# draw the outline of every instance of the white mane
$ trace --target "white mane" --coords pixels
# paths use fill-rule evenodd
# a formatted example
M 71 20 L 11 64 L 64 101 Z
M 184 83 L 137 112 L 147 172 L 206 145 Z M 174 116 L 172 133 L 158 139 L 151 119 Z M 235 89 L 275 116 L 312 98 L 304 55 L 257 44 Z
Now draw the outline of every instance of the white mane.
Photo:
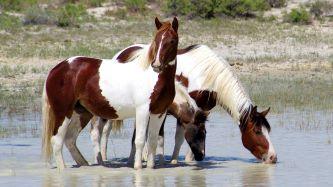
M 183 86 L 180 82 L 176 81 L 175 82 L 175 88 L 176 94 L 174 100 L 175 102 L 179 103 L 183 101 L 186 101 L 192 108 L 193 106 L 194 111 L 196 111 L 198 110 L 198 106 L 196 104 L 195 100 L 191 98 L 187 91 L 186 87 Z
M 194 72 L 198 73 L 202 79 L 202 88 L 212 90 L 217 92 L 217 102 L 231 115 L 234 120 L 239 121 L 241 116 L 250 110 L 252 103 L 248 95 L 243 86 L 237 77 L 232 68 L 223 58 L 219 58 L 211 49 L 204 45 L 200 45 L 200 46 L 186 53 L 186 55 L 190 55 L 191 59 L 195 59 L 195 65 L 189 73 Z

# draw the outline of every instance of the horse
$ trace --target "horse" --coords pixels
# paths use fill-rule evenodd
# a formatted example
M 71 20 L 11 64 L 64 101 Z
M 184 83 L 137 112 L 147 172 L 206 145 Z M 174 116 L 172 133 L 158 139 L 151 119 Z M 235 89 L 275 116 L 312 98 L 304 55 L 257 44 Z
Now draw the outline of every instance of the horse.
M 261 112 L 257 112 L 257 106 L 254 106 L 249 96 L 232 68 L 227 61 L 218 57 L 207 45 L 192 45 L 177 51 L 177 61 L 176 80 L 180 81 L 187 88 L 188 92 L 202 110 L 206 111 L 210 111 L 217 107 L 222 107 L 234 120 L 238 124 L 241 134 L 243 146 L 247 149 L 258 159 L 266 163 L 277 163 L 277 155 L 270 139 L 269 134 L 271 128 L 266 118 L 270 108 Z M 171 163 L 177 163 L 179 150 L 184 139 L 183 129 L 177 126 L 175 140 L 176 143 L 174 149 Z M 124 56 L 133 56 L 145 47 L 143 44 L 137 44 L 127 47 L 129 54 Z M 186 162 L 194 159 L 190 149 L 185 158 Z M 159 137 L 159 141 L 162 141 L 159 145 L 160 149 L 163 149 L 163 137 Z M 163 129 L 160 129 L 160 136 L 163 136 Z M 116 54 L 115 58 L 119 58 Z
M 192 45 L 186 48 L 178 50 L 177 55 L 177 62 L 176 79 L 182 82 L 188 89 L 190 95 L 201 109 L 205 111 L 209 111 L 218 106 L 222 107 L 238 124 L 241 134 L 241 139 L 244 147 L 250 151 L 255 157 L 265 163 L 277 163 L 277 155 L 269 135 L 271 128 L 266 118 L 270 108 L 260 112 L 257 111 L 257 106 L 255 106 L 232 68 L 227 61 L 222 58 L 220 58 L 208 47 L 204 45 Z M 190 153 L 185 156 L 189 160 L 193 157 Z
M 111 119 L 122 120 L 131 117 L 135 117 L 136 121 L 136 134 L 135 143 L 136 149 L 134 169 L 142 169 L 142 150 L 147 136 L 148 154 L 147 168 L 154 168 L 154 160 L 156 149 L 159 130 L 163 122 L 167 109 L 172 102 L 175 96 L 175 82 L 174 82 L 177 63 L 176 57 L 178 46 L 178 21 L 175 16 L 172 22 L 160 22 L 158 18 L 155 19 L 156 32 L 153 41 L 142 50 L 138 58 L 128 63 L 113 63 L 109 60 L 78 56 L 79 57 L 72 57 L 61 62 L 50 71 L 44 85 L 42 101 L 43 105 L 43 115 L 42 154 L 46 160 L 50 160 L 52 151 L 53 151 L 56 162 L 57 168 L 61 169 L 65 168 L 62 152 L 63 143 L 65 143 L 75 161 L 81 165 L 88 165 L 76 146 L 76 140 L 78 135 L 91 119 L 94 115 L 106 119 Z
M 207 119 L 208 113 L 203 111 L 199 108 L 197 106 L 195 102 L 189 95 L 185 87 L 177 81 L 175 83 L 176 94 L 174 99 L 172 103 L 168 109 L 168 115 L 174 116 L 177 120 L 177 126 L 182 129 L 187 141 L 194 155 L 197 160 L 202 160 L 205 156 L 205 141 L 206 135 L 205 122 Z M 119 131 L 123 124 L 122 120 L 108 120 L 108 121 L 97 116 L 95 116 L 91 122 L 91 130 L 90 132 L 92 141 L 94 146 L 95 158 L 95 163 L 103 165 L 105 160 L 107 160 L 107 156 L 106 152 L 107 148 L 107 143 L 103 143 L 107 141 L 107 140 L 111 130 L 115 132 Z M 163 149 L 159 149 L 160 152 L 156 153 L 159 157 L 160 165 L 163 165 L 164 159 L 164 154 Z M 130 165 L 134 159 L 135 149 L 132 149 L 128 162 Z M 135 134 L 134 132 L 132 139 L 132 146 L 134 146 Z M 106 147 L 101 147 L 101 143 Z

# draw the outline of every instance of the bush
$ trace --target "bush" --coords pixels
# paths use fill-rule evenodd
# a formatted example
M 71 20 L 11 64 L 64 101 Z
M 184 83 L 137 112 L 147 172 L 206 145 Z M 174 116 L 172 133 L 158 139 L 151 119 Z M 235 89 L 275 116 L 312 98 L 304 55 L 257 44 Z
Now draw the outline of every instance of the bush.
M 287 5 L 287 0 L 267 0 L 268 4 L 272 7 L 274 8 L 278 8 L 283 7 Z
M 167 0 L 164 8 L 167 13 L 174 15 L 187 15 L 191 13 L 192 9 L 193 9 L 192 4 L 190 0 Z
M 318 0 L 314 2 L 315 3 L 310 4 L 310 11 L 316 18 L 320 19 L 324 16 L 323 15 L 328 13 L 332 11 L 333 11 L 333 3 L 331 3 L 328 1 L 320 1 Z
M 46 9 L 41 8 L 37 6 L 31 6 L 33 7 L 29 8 L 25 11 L 24 24 L 53 24 L 56 22 L 54 17 L 54 13 Z
M 33 5 L 37 4 L 37 0 L 0 0 L 0 9 L 12 11 L 20 11 Z
M 260 11 L 269 9 L 270 7 L 266 0 L 166 0 L 166 11 L 171 14 L 176 15 L 186 15 L 192 17 L 197 17 L 210 18 L 215 17 L 221 15 L 234 16 L 232 17 L 239 16 L 252 16 L 254 11 Z
M 0 30 L 12 30 L 19 27 L 20 25 L 21 27 L 21 21 L 19 20 L 20 19 L 14 16 L 11 16 L 5 13 L 0 13 Z
M 145 0 L 124 0 L 125 5 L 130 11 L 135 12 L 141 12 L 145 11 L 145 4 L 148 2 Z
M 305 8 L 302 7 L 298 8 L 292 9 L 290 13 L 284 15 L 284 21 L 287 22 L 292 23 L 309 24 L 311 23 L 311 17 L 309 13 Z
M 87 15 L 87 13 L 85 7 L 81 4 L 76 4 L 68 3 L 59 10 L 58 9 L 57 18 L 57 25 L 61 27 L 74 26 L 79 26 L 79 23 L 83 21 L 83 20 Z

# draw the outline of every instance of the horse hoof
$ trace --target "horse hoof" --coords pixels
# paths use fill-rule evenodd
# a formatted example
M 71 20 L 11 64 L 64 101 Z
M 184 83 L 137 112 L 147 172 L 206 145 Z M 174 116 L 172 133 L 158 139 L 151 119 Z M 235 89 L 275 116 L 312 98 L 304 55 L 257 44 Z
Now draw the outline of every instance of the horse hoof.
M 152 162 L 148 161 L 147 164 L 147 168 L 154 169 L 155 164 L 153 163 L 155 162 Z
M 135 164 L 134 167 L 135 170 L 139 170 L 142 169 L 142 164 Z
M 171 164 L 178 164 L 178 160 L 174 159 L 171 161 Z

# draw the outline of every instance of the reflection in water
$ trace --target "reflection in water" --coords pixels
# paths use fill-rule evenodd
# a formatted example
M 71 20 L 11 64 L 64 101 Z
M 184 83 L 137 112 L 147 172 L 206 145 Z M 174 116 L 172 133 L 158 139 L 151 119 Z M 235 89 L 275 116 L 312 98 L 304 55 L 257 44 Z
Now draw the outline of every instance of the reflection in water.
M 153 186 L 157 186 L 164 187 L 165 185 L 164 180 L 164 176 L 157 172 L 152 171 L 148 171 L 148 173 L 146 169 L 146 171 L 135 171 L 133 175 L 133 182 L 134 186 L 138 187 Z
M 241 180 L 242 186 L 271 186 L 271 177 L 273 174 L 274 169 L 275 167 L 274 165 L 262 164 L 252 164 L 249 166 L 245 167 L 242 171 L 241 176 Z

